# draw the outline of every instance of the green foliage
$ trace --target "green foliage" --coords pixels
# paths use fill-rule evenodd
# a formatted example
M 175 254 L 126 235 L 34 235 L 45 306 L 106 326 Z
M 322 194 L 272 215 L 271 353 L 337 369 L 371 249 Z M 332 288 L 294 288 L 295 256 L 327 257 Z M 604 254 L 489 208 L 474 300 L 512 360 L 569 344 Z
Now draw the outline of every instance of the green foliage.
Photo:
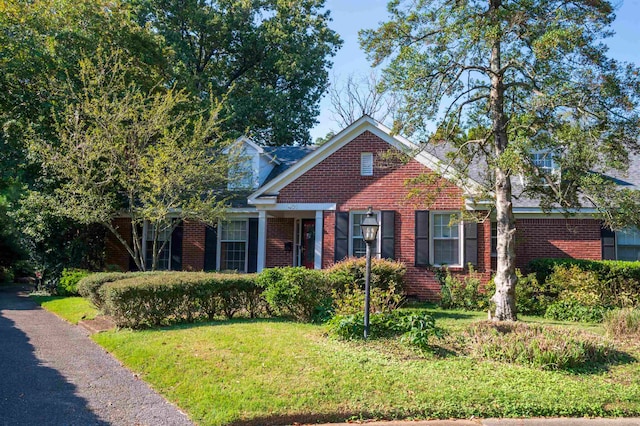
M 465 334 L 466 344 L 466 351 L 475 358 L 519 364 L 550 370 L 560 370 L 584 367 L 613 360 L 615 353 L 612 346 L 596 336 L 571 329 L 560 329 L 547 326 L 508 322 L 504 323 L 487 321 L 474 323 L 469 326 Z
M 263 296 L 271 308 L 276 314 L 290 317 L 300 321 L 310 321 L 318 314 L 326 311 L 322 307 L 327 305 L 331 295 L 329 281 L 324 271 L 309 269 L 301 267 L 269 268 L 258 275 L 257 284 L 264 289 Z
M 171 64 L 171 81 L 175 81 L 179 88 L 186 88 L 197 99 L 227 99 L 224 111 L 224 129 L 243 135 L 249 129 L 252 138 L 266 145 L 306 144 L 310 142 L 309 130 L 315 123 L 319 103 L 327 85 L 330 57 L 334 55 L 341 43 L 338 35 L 329 28 L 330 14 L 324 7 L 324 0 L 297 0 L 284 2 L 275 0 L 243 2 L 228 0 L 199 1 L 195 2 L 147 0 L 139 10 L 138 19 L 162 36 L 175 54 L 175 59 Z
M 365 297 L 364 290 L 355 283 L 348 285 L 341 291 L 332 288 L 332 296 L 335 315 L 346 315 L 358 313 L 364 310 Z M 403 293 L 397 289 L 395 283 L 390 283 L 388 287 L 384 289 L 377 287 L 370 289 L 370 309 L 372 313 L 387 312 L 395 310 L 401 305 L 404 299 Z
M 565 289 L 573 292 L 578 291 L 585 293 L 579 299 L 598 297 L 598 303 L 605 306 L 623 307 L 640 306 L 640 262 L 616 261 L 607 260 L 601 261 L 574 259 L 535 259 L 528 264 L 528 269 L 536 274 L 539 282 L 549 281 L 559 291 Z
M 111 282 L 134 277 L 139 276 L 144 273 L 138 272 L 131 272 L 127 273 L 119 272 L 98 272 L 86 276 L 79 280 L 77 284 L 78 293 L 83 297 L 88 299 L 91 303 L 100 309 L 104 309 L 104 292 L 101 290 L 104 285 Z
M 339 292 L 354 284 L 363 289 L 365 285 L 366 259 L 361 257 L 359 258 L 352 257 L 344 260 L 333 265 L 326 271 L 334 289 Z M 406 267 L 403 263 L 386 259 L 371 258 L 371 273 L 370 282 L 371 288 L 379 288 L 384 290 L 388 289 L 392 286 L 400 290 L 404 284 L 404 276 L 406 272 Z
M 230 318 L 242 310 L 252 317 L 256 315 L 261 307 L 260 298 L 260 288 L 255 284 L 256 276 L 249 274 L 221 274 L 194 272 L 164 272 L 166 273 L 141 274 L 104 285 L 101 290 L 104 294 L 104 308 L 107 314 L 111 315 L 118 326 L 136 328 L 179 322 L 191 322 L 202 319 L 211 319 L 221 315 Z
M 553 302 L 549 305 L 544 315 L 546 318 L 564 321 L 587 322 L 593 322 L 595 323 L 602 322 L 605 314 L 611 308 L 595 305 L 585 305 L 579 300 L 568 298 L 564 298 Z
M 469 272 L 461 278 L 451 272 L 447 269 L 439 276 L 441 287 L 441 293 L 440 306 L 446 309 L 480 310 L 486 310 L 489 306 L 489 296 L 482 285 L 480 276 L 469 264 Z
M 398 336 L 401 335 L 403 341 L 424 350 L 428 349 L 432 337 L 442 337 L 442 331 L 436 327 L 434 318 L 428 312 L 419 310 L 395 310 L 397 311 L 375 313 L 370 315 L 370 339 Z M 360 312 L 355 314 L 345 315 L 337 315 L 327 323 L 329 333 L 339 338 L 347 340 L 364 339 L 364 314 Z
M 604 314 L 603 325 L 608 335 L 617 338 L 636 338 L 640 337 L 640 309 L 625 308 L 609 311 Z
M 81 269 L 70 268 L 66 268 L 62 270 L 60 279 L 58 283 L 57 291 L 59 295 L 66 296 L 75 296 L 79 295 L 78 286 L 79 281 L 84 278 L 91 274 L 89 271 Z

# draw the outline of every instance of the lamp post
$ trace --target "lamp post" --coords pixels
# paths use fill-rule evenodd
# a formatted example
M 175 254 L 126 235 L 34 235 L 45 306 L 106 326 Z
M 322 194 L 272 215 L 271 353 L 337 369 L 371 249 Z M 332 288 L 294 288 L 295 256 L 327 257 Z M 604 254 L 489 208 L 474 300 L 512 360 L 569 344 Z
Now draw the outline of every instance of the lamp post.
M 365 300 L 364 323 L 364 338 L 367 339 L 369 335 L 369 322 L 370 300 L 370 286 L 371 264 L 371 244 L 375 241 L 379 227 L 377 220 L 371 207 L 369 207 L 366 216 L 360 224 L 362 236 L 366 244 L 366 261 L 365 284 Z

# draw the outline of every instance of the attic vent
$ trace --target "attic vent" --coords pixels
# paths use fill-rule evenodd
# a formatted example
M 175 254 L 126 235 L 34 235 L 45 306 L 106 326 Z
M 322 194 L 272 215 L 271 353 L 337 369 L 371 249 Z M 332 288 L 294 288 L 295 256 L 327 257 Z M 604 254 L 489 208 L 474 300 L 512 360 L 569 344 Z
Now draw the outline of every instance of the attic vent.
M 361 153 L 361 176 L 373 176 L 373 153 L 369 152 L 365 152 Z

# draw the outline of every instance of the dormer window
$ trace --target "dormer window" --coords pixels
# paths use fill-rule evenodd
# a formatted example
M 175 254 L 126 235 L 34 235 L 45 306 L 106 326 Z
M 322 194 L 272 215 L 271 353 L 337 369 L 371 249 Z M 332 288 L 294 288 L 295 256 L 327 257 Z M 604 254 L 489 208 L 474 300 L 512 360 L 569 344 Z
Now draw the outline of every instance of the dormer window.
M 531 153 L 530 157 L 532 164 L 537 168 L 540 173 L 540 177 L 542 185 L 547 185 L 548 181 L 543 177 L 546 175 L 553 176 L 554 181 L 558 179 L 560 171 L 554 159 L 554 153 L 547 151 L 539 151 Z
M 373 153 L 369 152 L 361 152 L 361 166 L 360 170 L 361 176 L 373 176 Z
M 236 190 L 251 189 L 255 186 L 254 181 L 253 169 L 252 164 L 253 162 L 251 158 L 247 158 L 234 165 L 229 169 L 229 173 L 228 190 Z

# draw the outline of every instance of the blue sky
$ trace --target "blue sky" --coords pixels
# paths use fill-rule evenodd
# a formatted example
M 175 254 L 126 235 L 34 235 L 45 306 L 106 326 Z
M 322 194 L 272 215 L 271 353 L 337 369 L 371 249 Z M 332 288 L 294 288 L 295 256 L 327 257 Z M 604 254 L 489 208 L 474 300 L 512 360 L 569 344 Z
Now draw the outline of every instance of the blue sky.
M 358 41 L 358 30 L 368 28 L 374 28 L 387 17 L 386 0 L 326 0 L 326 6 L 331 12 L 333 20 L 330 27 L 340 34 L 344 44 L 333 60 L 334 64 L 331 74 L 343 78 L 352 73 L 359 75 L 368 74 L 370 67 L 365 54 L 360 48 Z M 616 17 L 613 28 L 616 34 L 607 41 L 610 56 L 622 61 L 635 63 L 640 65 L 640 0 L 613 0 L 617 6 Z M 321 103 L 321 112 L 318 118 L 320 123 L 311 130 L 312 141 L 319 137 L 324 137 L 329 130 L 341 130 L 332 122 L 327 95 Z

